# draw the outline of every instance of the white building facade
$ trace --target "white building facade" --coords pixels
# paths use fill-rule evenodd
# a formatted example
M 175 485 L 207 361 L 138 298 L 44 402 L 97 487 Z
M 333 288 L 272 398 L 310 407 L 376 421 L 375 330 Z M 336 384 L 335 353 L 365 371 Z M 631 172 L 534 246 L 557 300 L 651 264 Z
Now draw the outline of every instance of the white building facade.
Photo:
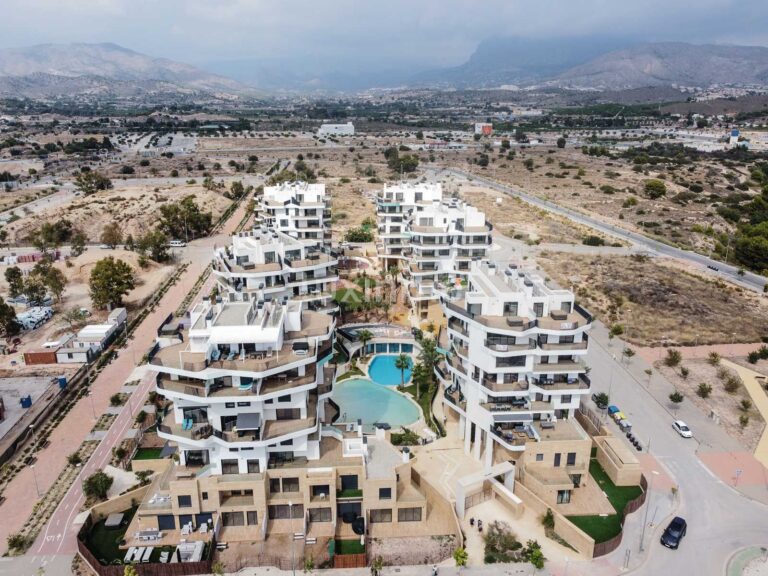
M 581 399 L 590 393 L 590 384 L 584 359 L 588 350 L 588 333 L 593 317 L 575 303 L 572 291 L 549 289 L 541 276 L 523 271 L 513 264 L 504 269 L 488 262 L 472 262 L 466 289 L 440 290 L 441 303 L 448 322 L 446 335 L 440 342 L 449 349 L 448 360 L 437 371 L 444 388 L 444 404 L 458 420 L 460 433 L 467 451 L 489 468 L 499 461 L 514 461 L 518 467 L 557 469 L 564 470 L 578 462 L 579 473 L 589 458 L 589 439 L 573 417 Z M 560 446 L 549 461 L 544 442 L 549 441 L 551 446 Z M 525 451 L 533 451 L 535 459 L 525 457 Z
M 331 240 L 330 221 L 330 199 L 326 194 L 325 185 L 320 183 L 294 182 L 286 182 L 279 185 L 265 187 L 263 195 L 258 199 L 255 211 L 255 225 L 284 233 L 295 239 L 329 245 Z

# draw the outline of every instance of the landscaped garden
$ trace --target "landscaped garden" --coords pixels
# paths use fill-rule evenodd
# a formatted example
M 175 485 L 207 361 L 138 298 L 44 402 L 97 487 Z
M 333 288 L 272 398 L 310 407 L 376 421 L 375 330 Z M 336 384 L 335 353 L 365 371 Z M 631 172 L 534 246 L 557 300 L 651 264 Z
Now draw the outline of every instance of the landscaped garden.
M 567 516 L 568 520 L 594 539 L 596 543 L 607 541 L 619 534 L 622 529 L 623 512 L 627 504 L 642 494 L 641 486 L 615 486 L 596 459 L 591 459 L 590 464 L 590 474 L 606 495 L 611 504 L 617 513 L 612 515 L 604 516 L 597 515 L 583 516 Z
M 136 460 L 142 460 L 159 459 L 162 450 L 161 448 L 139 447 L 133 459 Z

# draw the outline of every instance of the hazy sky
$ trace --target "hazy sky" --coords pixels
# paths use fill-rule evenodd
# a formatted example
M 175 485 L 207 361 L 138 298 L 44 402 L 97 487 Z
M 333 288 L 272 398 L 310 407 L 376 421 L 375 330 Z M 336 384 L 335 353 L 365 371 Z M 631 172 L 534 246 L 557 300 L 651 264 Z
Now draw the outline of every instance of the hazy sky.
M 340 65 L 365 66 L 434 66 L 463 63 L 480 40 L 492 36 L 550 37 L 595 35 L 627 37 L 638 40 L 671 40 L 768 45 L 768 0 L 316 0 L 0 0 L 0 48 L 51 42 L 113 42 L 138 51 L 192 63 L 237 59 L 324 60 Z

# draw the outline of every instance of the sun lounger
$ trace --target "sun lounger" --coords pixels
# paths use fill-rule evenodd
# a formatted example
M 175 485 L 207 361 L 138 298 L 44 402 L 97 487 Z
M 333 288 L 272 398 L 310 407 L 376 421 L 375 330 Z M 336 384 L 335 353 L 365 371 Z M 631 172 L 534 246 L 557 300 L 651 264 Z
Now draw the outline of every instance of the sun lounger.
M 149 548 L 146 548 L 141 559 L 141 563 L 147 563 L 151 560 L 150 559 L 153 549 L 152 547 L 147 547 Z
M 137 547 L 133 558 L 128 561 L 133 562 L 139 562 L 141 559 L 146 549 L 145 547 Z
M 136 552 L 136 547 L 130 547 L 124 558 L 124 564 L 127 564 L 131 562 Z
M 161 563 L 167 563 L 169 559 L 170 555 L 171 554 L 167 551 L 163 551 L 165 552 L 162 552 L 159 559 Z

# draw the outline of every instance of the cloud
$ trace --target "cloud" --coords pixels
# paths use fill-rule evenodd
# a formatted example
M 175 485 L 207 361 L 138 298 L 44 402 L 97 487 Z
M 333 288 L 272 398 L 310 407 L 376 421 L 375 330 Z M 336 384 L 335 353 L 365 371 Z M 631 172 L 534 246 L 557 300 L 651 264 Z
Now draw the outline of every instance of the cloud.
M 552 37 L 565 36 L 619 36 L 642 40 L 678 40 L 700 42 L 767 42 L 768 10 L 765 0 L 696 0 L 637 0 L 628 3 L 611 0 L 533 0 L 391 0 L 383 1 L 339 0 L 58 0 L 3 0 L 4 33 L 0 39 L 0 47 L 48 42 L 84 42 L 111 41 L 146 53 L 196 62 L 233 59 L 259 59 L 341 67 L 453 65 L 464 61 L 482 39 L 494 36 Z

